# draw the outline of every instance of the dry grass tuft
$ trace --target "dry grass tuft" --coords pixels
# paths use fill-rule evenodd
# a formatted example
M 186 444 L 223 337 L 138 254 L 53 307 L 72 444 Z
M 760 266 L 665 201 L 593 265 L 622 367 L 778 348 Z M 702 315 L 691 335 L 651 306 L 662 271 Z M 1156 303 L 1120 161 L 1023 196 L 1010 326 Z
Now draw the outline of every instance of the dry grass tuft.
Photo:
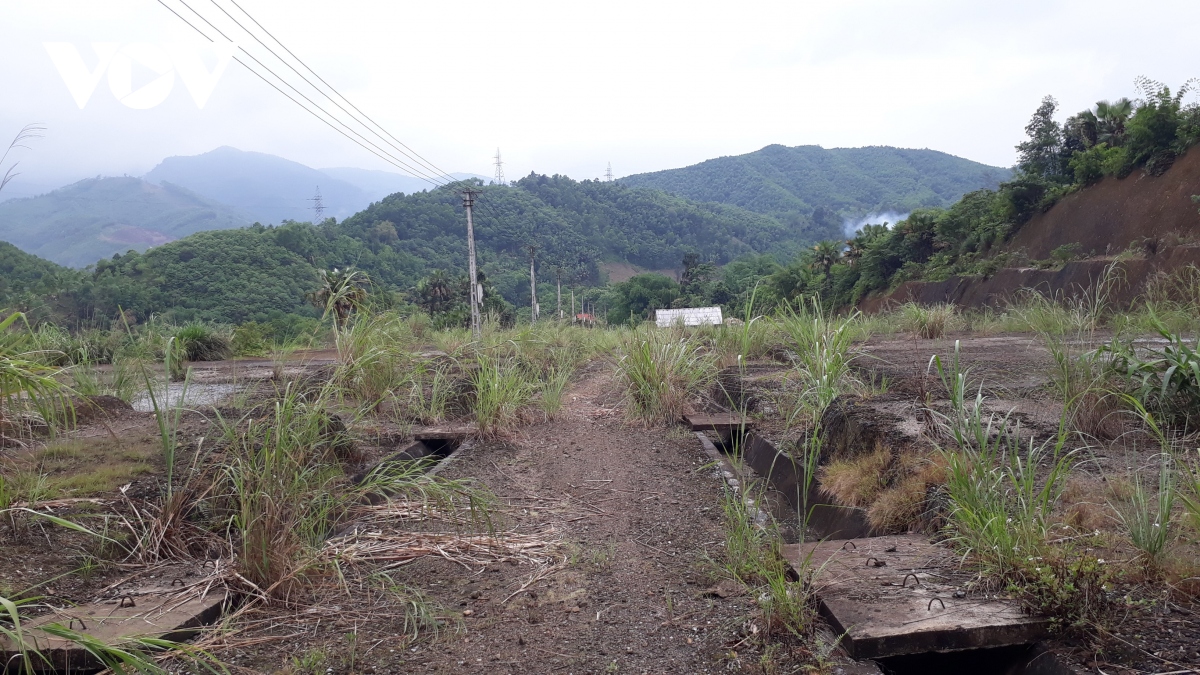
M 836 460 L 823 467 L 819 474 L 821 488 L 839 504 L 852 507 L 863 507 L 871 504 L 886 486 L 889 466 L 893 463 L 890 449 L 878 444 L 873 452 L 848 460 Z
M 1098 496 L 1105 493 L 1105 485 L 1095 480 L 1082 477 L 1072 477 L 1065 485 L 1060 502 L 1066 506 L 1063 518 L 1065 524 L 1081 532 L 1094 532 L 1112 524 L 1111 512 L 1104 503 L 1097 501 Z
M 873 529 L 881 533 L 913 530 L 923 519 L 928 509 L 926 502 L 930 487 L 944 484 L 947 478 L 945 460 L 939 455 L 928 457 L 914 453 L 904 453 L 897 459 L 895 473 L 900 476 L 891 487 L 881 493 L 867 511 L 867 518 Z

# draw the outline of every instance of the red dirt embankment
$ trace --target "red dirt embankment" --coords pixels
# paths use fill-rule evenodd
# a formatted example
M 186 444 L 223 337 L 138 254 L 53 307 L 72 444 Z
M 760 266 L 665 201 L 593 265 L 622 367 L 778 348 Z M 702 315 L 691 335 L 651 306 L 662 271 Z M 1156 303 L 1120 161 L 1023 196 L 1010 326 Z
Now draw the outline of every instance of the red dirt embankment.
M 1200 214 L 1190 196 L 1200 193 L 1200 148 L 1181 156 L 1166 173 L 1155 178 L 1138 171 L 1123 179 L 1110 177 L 1061 199 L 1049 211 L 1037 215 L 1018 230 L 1004 248 L 1009 251 L 1022 251 L 1031 259 L 1046 259 L 1057 247 L 1079 243 L 1079 253 L 1101 257 L 1072 262 L 1055 271 L 1029 268 L 1004 268 L 989 277 L 955 277 L 939 282 L 905 282 L 890 292 L 865 298 L 859 305 L 863 311 L 877 311 L 892 304 L 913 301 L 924 304 L 949 302 L 968 307 L 996 306 L 1022 289 L 1033 288 L 1047 294 L 1072 296 L 1093 285 L 1116 254 L 1144 238 L 1192 241 L 1200 238 Z M 1194 245 L 1162 246 L 1155 253 L 1122 261 L 1124 281 L 1109 300 L 1127 305 L 1143 292 L 1146 280 L 1160 271 L 1167 273 L 1190 264 L 1200 265 L 1200 248 Z
M 1014 251 L 1024 250 L 1031 259 L 1047 259 L 1055 248 L 1072 243 L 1080 244 L 1080 253 L 1099 255 L 1121 252 L 1132 242 L 1147 237 L 1161 237 L 1176 232 L 1184 235 L 1200 231 L 1200 217 L 1190 195 L 1200 194 L 1200 149 L 1194 149 L 1176 160 L 1173 166 L 1161 176 L 1155 177 L 1136 171 L 1124 179 L 1109 177 L 1094 185 L 1062 198 L 1049 211 L 1035 216 L 1014 234 L 1006 249 Z

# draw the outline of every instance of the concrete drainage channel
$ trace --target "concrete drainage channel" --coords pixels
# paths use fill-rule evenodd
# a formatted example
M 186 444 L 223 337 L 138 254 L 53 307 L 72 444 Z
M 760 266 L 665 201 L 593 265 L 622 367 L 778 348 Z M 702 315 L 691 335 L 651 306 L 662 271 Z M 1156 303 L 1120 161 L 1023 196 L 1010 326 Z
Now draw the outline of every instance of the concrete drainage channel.
M 932 543 L 927 536 L 916 534 L 875 536 L 861 511 L 833 505 L 812 482 L 807 499 L 811 514 L 807 536 L 801 537 L 797 527 L 784 529 L 784 556 L 795 566 L 812 568 L 820 611 L 852 657 L 881 673 L 897 675 L 971 672 L 975 675 L 1067 675 L 1075 672 L 1039 643 L 1048 633 L 1048 620 L 1026 614 L 1012 601 L 968 590 L 973 576 L 960 570 L 960 558 L 947 547 Z M 745 482 L 765 482 L 765 499 L 747 501 L 748 508 L 771 512 L 779 523 L 798 523 L 805 469 L 754 432 L 745 419 L 737 415 L 692 415 L 686 418 L 708 455 L 719 464 L 728 487 L 744 494 Z
M 43 658 L 30 654 L 34 672 L 78 675 L 103 671 L 103 663 L 74 641 L 39 633 L 38 627 L 56 623 L 111 645 L 134 636 L 180 642 L 194 637 L 201 627 L 215 623 L 223 615 L 240 604 L 241 598 L 210 587 L 220 564 L 229 562 L 208 560 L 201 564 L 177 564 L 156 572 L 154 582 L 133 587 L 116 587 L 121 597 L 52 611 L 21 623 L 28 648 L 41 654 Z M 398 462 L 422 461 L 428 466 L 425 476 L 437 474 L 470 447 L 475 428 L 432 428 L 415 432 L 411 442 L 354 478 L 359 480 L 375 467 Z M 0 673 L 21 673 L 21 655 L 8 638 L 0 635 Z

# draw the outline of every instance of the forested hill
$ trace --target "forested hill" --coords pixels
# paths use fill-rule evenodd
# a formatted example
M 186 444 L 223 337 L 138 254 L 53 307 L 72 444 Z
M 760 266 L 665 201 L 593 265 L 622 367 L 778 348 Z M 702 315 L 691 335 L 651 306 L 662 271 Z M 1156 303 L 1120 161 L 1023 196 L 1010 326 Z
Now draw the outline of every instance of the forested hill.
M 528 292 L 528 246 L 535 245 L 538 262 L 545 279 L 557 272 L 571 282 L 600 283 L 599 264 L 607 261 L 628 263 L 647 268 L 677 267 L 685 254 L 691 251 L 720 264 L 747 253 L 773 253 L 787 258 L 812 240 L 805 233 L 791 229 L 769 217 L 721 204 L 701 204 L 653 190 L 632 188 L 616 183 L 576 181 L 566 177 L 531 174 L 508 186 L 483 186 L 475 221 L 480 263 L 499 292 L 512 302 Z M 393 195 L 338 224 L 328 226 L 328 230 L 362 243 L 370 250 L 359 259 L 362 269 L 374 268 L 376 276 L 394 286 L 405 287 L 431 269 L 458 271 L 466 268 L 465 221 L 459 193 L 441 190 L 407 195 Z
M 254 226 L 240 229 L 203 232 L 138 253 L 133 252 L 100 261 L 58 290 L 73 319 L 87 321 L 117 316 L 118 307 L 132 312 L 140 321 L 156 313 L 180 320 L 196 318 L 228 322 L 267 320 L 280 313 L 310 313 L 304 293 L 316 289 L 318 269 L 354 267 L 367 273 L 378 290 L 408 293 L 424 277 L 439 269 L 454 279 L 466 273 L 465 217 L 459 191 L 444 189 L 407 195 L 397 193 L 341 222 L 331 219 L 317 225 L 289 221 L 278 227 Z M 509 186 L 481 185 L 475 222 L 479 261 L 490 288 L 511 303 L 528 303 L 528 246 L 535 246 L 541 279 L 549 283 L 559 274 L 566 285 L 594 285 L 602 282 L 598 264 L 611 260 L 651 268 L 677 267 L 688 252 L 719 264 L 749 253 L 770 253 L 788 259 L 810 241 L 804 233 L 789 229 L 771 217 L 720 204 L 700 204 L 661 192 L 610 183 L 531 174 Z
M 29 306 L 39 304 L 44 297 L 77 285 L 82 276 L 80 272 L 63 267 L 23 251 L 9 243 L 0 241 L 0 310 L 10 306 Z
M 830 214 L 853 215 L 887 211 L 908 212 L 921 207 L 946 207 L 970 191 L 994 187 L 1011 176 L 1011 170 L 986 165 L 933 150 L 906 149 L 883 146 L 825 149 L 818 146 L 790 147 L 771 145 L 751 153 L 708 160 L 692 166 L 629 176 L 619 180 L 628 186 L 656 188 L 694 200 L 729 204 L 785 219 L 798 215 L 812 221 L 812 226 L 827 231 L 822 236 L 839 236 L 841 218 L 829 218 Z
M 24 250 L 63 265 L 82 268 L 98 258 L 159 245 L 199 231 L 242 227 L 253 221 L 237 210 L 169 183 L 158 185 L 133 177 L 109 177 L 84 180 L 39 196 L 0 202 L 0 240 L 12 243 Z

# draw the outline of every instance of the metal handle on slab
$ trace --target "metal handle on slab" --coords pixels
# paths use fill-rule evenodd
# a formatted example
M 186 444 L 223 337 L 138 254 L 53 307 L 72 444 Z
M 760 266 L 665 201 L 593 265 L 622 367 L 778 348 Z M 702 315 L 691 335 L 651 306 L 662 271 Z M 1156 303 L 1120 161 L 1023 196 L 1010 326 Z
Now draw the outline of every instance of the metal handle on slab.
M 927 607 L 927 611 L 932 611 L 932 603 L 935 601 L 939 602 L 941 609 L 945 610 L 945 605 L 943 600 L 939 597 L 935 597 L 930 599 Z
M 906 575 L 902 581 L 901 587 L 905 589 L 907 581 L 910 577 L 914 579 L 914 587 L 920 585 L 920 580 L 918 576 L 914 573 L 910 573 Z
M 118 604 L 119 608 L 132 607 L 136 607 L 136 604 L 131 595 L 126 595 L 121 597 Z M 128 604 L 125 602 L 128 601 Z

